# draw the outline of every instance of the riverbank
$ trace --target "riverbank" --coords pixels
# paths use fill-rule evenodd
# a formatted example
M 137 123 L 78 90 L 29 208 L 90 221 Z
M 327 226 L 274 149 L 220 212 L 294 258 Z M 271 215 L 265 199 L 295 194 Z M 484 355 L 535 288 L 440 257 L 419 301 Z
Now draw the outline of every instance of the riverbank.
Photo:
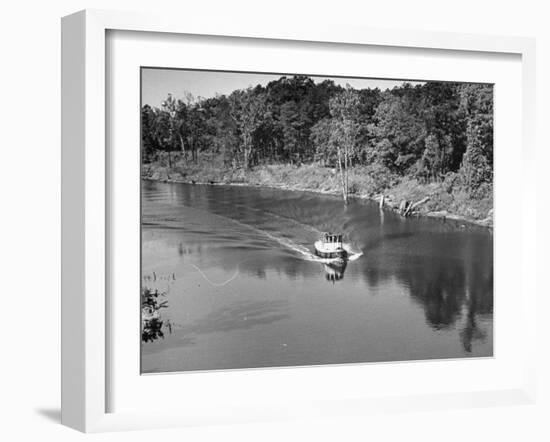
M 452 180 L 447 179 L 442 182 L 423 184 L 414 179 L 392 175 L 387 172 L 371 167 L 357 167 L 350 170 L 349 177 L 350 194 L 353 198 L 373 200 L 379 202 L 382 195 L 384 196 L 384 208 L 399 212 L 403 211 L 403 200 L 411 206 L 409 216 L 423 216 L 460 221 L 491 228 L 493 224 L 492 195 L 481 199 L 473 199 L 452 184 Z M 295 166 L 291 165 L 261 165 L 248 170 L 242 168 L 234 169 L 220 167 L 208 161 L 204 161 L 198 164 L 190 164 L 183 166 L 180 162 L 169 167 L 158 163 L 144 164 L 142 168 L 142 178 L 155 181 L 196 184 L 248 185 L 337 195 L 341 193 L 340 177 L 337 170 L 316 165 Z

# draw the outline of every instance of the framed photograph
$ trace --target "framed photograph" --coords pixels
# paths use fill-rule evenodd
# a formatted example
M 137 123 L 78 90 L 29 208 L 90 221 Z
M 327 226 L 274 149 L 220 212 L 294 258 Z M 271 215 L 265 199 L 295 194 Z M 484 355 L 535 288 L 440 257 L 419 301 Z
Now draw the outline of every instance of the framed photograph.
M 537 295 L 533 277 L 535 208 L 531 170 L 534 160 L 534 43 L 531 39 L 331 27 L 221 23 L 200 19 L 184 25 L 169 17 L 105 11 L 85 11 L 63 18 L 62 307 L 62 422 L 85 432 L 368 413 L 532 402 L 535 391 L 533 334 Z

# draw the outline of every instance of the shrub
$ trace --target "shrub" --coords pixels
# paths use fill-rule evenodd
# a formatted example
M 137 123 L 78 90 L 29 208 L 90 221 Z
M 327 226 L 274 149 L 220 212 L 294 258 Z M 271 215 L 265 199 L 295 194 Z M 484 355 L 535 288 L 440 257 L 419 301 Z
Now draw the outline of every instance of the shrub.
M 451 194 L 456 187 L 458 189 L 462 187 L 462 181 L 461 177 L 458 173 L 452 172 L 448 172 L 445 176 L 443 183 L 444 188 L 447 193 Z
M 360 190 L 360 186 L 357 182 L 353 181 L 349 184 L 348 192 L 350 195 L 354 195 L 358 194 Z
M 141 315 L 142 323 L 141 338 L 143 342 L 151 342 L 164 337 L 163 327 L 167 325 L 170 329 L 170 324 L 165 324 L 161 317 L 160 310 L 167 307 L 167 301 L 159 302 L 159 297 L 163 297 L 166 295 L 156 290 L 152 290 L 146 287 L 143 287 L 141 295 Z

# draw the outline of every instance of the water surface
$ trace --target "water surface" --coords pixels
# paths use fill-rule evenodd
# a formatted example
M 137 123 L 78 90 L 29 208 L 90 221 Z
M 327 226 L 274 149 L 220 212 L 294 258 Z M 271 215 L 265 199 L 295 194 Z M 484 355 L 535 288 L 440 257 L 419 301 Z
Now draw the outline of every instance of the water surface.
M 338 197 L 309 193 L 247 187 L 174 184 L 143 181 L 142 186 L 142 285 L 166 292 L 168 307 L 162 310 L 163 319 L 170 322 L 172 329 L 164 338 L 142 344 L 142 369 L 144 373 L 178 371 L 468 357 L 493 356 L 493 236 L 487 229 L 428 219 L 403 219 L 392 212 L 380 212 L 376 204 L 369 202 L 353 202 L 346 208 Z M 313 243 L 322 231 L 342 232 L 355 251 L 364 254 L 343 269 L 336 269 L 315 259 L 311 252 Z

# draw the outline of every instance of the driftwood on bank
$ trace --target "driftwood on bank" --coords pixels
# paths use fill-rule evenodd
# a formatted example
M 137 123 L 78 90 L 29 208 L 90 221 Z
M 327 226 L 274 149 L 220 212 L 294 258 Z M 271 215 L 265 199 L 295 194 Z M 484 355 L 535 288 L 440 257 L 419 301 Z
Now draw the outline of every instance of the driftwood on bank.
M 421 200 L 420 200 L 413 204 L 409 203 L 404 211 L 403 216 L 406 217 L 413 213 L 413 212 L 416 208 L 430 200 L 430 197 L 426 197 Z
M 408 207 L 409 203 L 407 200 L 402 200 L 399 206 L 399 213 L 403 216 L 405 216 L 405 213 Z

